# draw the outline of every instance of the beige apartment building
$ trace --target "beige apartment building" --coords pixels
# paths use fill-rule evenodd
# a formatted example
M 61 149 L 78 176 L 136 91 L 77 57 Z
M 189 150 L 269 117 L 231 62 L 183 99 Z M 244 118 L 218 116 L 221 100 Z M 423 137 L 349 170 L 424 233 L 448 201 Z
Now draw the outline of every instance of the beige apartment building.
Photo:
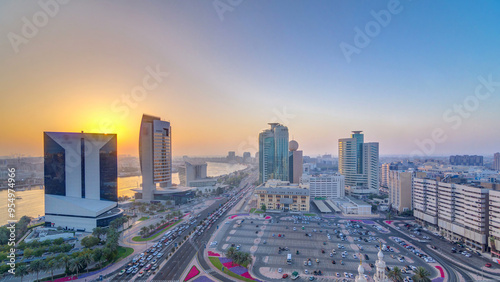
M 399 212 L 399 213 L 413 209 L 413 195 L 412 191 L 413 183 L 412 181 L 414 176 L 421 177 L 425 177 L 425 173 L 423 172 L 406 171 L 398 170 L 388 170 L 387 175 L 387 179 L 389 194 L 389 203 L 393 209 Z
M 418 221 L 435 229 L 442 235 L 452 241 L 460 241 L 470 247 L 482 250 L 486 250 L 488 245 L 489 221 L 488 200 L 490 189 L 452 183 L 447 183 L 429 179 L 414 178 L 413 183 L 413 196 L 414 216 Z
M 255 188 L 255 194 L 257 198 L 257 207 L 260 208 L 264 203 L 268 211 L 285 211 L 308 212 L 310 208 L 310 198 L 309 189 L 300 188 L 298 185 L 283 184 L 281 184 L 269 186 L 270 185 L 261 185 Z
M 500 191 L 494 190 L 490 190 L 489 197 L 489 238 L 488 242 L 491 249 L 492 254 L 496 256 L 497 258 L 500 257 Z

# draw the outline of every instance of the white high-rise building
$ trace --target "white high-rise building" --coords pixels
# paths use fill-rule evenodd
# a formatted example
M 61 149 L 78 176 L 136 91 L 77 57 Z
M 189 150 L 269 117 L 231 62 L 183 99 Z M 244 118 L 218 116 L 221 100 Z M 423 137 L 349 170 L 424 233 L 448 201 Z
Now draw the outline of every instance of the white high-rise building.
M 139 154 L 142 177 L 142 200 L 147 201 L 154 200 L 154 194 L 157 186 L 164 187 L 170 187 L 172 184 L 172 171 L 171 131 L 170 122 L 163 121 L 158 117 L 143 115 L 141 123 L 139 143 Z
M 476 187 L 452 183 L 447 183 L 431 179 L 414 178 L 413 182 L 414 204 L 414 215 L 416 219 L 423 223 L 427 223 L 438 230 L 444 236 L 453 241 L 462 241 L 468 246 L 476 249 L 485 250 L 488 244 L 488 196 L 491 190 L 480 187 Z
M 492 250 L 492 252 L 496 252 L 497 260 L 500 256 L 500 191 L 496 190 L 491 190 L 489 193 L 489 235 L 492 241 L 488 240 L 489 245 Z
M 364 143 L 364 135 L 359 131 L 354 131 L 350 138 L 339 139 L 339 173 L 345 176 L 345 184 L 350 188 L 357 188 L 351 190 L 360 190 L 365 189 L 372 193 L 378 193 L 379 183 L 379 143 L 376 142 Z
M 336 199 L 345 197 L 345 181 L 343 175 L 304 175 L 301 180 L 301 186 L 309 188 L 311 197 L 324 197 L 332 199 Z
M 94 228 L 107 226 L 110 222 L 123 215 L 123 210 L 117 208 L 117 134 L 103 134 L 56 132 L 44 132 L 44 174 L 45 196 L 45 221 L 48 226 L 90 231 Z

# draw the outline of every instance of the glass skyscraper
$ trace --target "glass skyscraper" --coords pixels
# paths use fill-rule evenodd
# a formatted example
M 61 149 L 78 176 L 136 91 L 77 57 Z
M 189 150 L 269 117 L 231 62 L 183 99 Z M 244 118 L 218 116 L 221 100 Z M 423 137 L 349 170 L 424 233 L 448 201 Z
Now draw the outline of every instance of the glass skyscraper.
M 44 132 L 44 164 L 45 198 L 45 212 L 47 225 L 89 230 L 102 225 L 123 214 L 118 208 L 112 211 L 117 205 L 117 134 L 70 133 L 62 132 Z
M 260 183 L 263 183 L 270 179 L 276 179 L 284 181 L 289 181 L 289 157 L 288 153 L 289 137 L 288 128 L 278 123 L 268 123 L 272 128 L 265 130 L 259 134 L 259 179 Z
M 345 176 L 345 184 L 346 186 L 370 189 L 378 192 L 379 180 L 379 142 L 372 142 L 364 143 L 364 136 L 361 131 L 353 131 L 351 138 L 347 138 L 339 139 L 338 143 L 339 153 L 339 173 Z
M 154 200 L 154 194 L 157 185 L 161 187 L 172 187 L 172 169 L 171 130 L 170 123 L 162 120 L 158 117 L 147 115 L 143 115 L 141 123 L 139 142 L 139 154 L 142 177 L 142 199 L 146 201 Z

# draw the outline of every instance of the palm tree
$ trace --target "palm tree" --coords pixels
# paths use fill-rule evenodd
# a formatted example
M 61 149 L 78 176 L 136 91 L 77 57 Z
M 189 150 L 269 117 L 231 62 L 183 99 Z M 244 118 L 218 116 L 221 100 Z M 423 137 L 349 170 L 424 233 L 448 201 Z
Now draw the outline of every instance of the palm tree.
M 29 267 L 31 271 L 32 272 L 36 272 L 37 279 L 38 281 L 38 276 L 40 271 L 41 271 L 45 268 L 45 264 L 43 260 L 35 260 L 30 263 Z
M 54 280 L 53 275 L 54 270 L 58 269 L 61 265 L 61 263 L 56 259 L 58 258 L 54 258 L 50 260 L 46 263 L 46 270 L 51 272 L 51 280 Z
M 65 267 L 65 272 L 67 272 L 68 271 L 71 260 L 71 258 L 66 254 L 61 254 L 57 257 L 60 264 L 60 265 Z
M 83 264 L 86 265 L 87 273 L 89 272 L 90 264 L 94 261 L 93 259 L 93 255 L 91 251 L 87 251 L 83 253 L 81 257 L 82 259 Z
M 97 227 L 93 229 L 93 233 L 92 234 L 96 237 L 100 239 L 98 240 L 101 240 L 101 236 L 106 234 L 107 233 L 105 229 L 101 227 Z
M 103 257 L 103 253 L 102 249 L 98 248 L 93 251 L 93 261 L 97 263 L 99 267 L 100 269 L 101 267 L 101 265 L 104 258 Z
M 230 249 L 229 247 L 226 253 L 226 257 L 230 258 L 232 259 L 236 251 L 234 247 L 230 247 Z
M 151 232 L 154 231 L 155 227 L 152 223 L 150 226 L 149 224 L 149 229 Z
M 141 228 L 141 233 L 144 238 L 147 234 L 149 230 L 149 227 L 145 226 Z
M 415 269 L 415 273 L 412 277 L 413 281 L 418 282 L 429 282 L 432 280 L 429 278 L 430 274 L 425 268 L 421 267 L 417 267 L 416 271 Z
M 404 279 L 400 268 L 396 266 L 396 267 L 392 268 L 394 269 L 390 271 L 388 273 L 388 278 L 395 282 L 403 282 Z
M 22 264 L 18 266 L 15 272 L 15 276 L 17 277 L 21 277 L 21 282 L 22 282 L 24 276 L 29 275 L 29 268 L 24 264 Z
M 490 241 L 490 246 L 492 251 L 496 251 L 495 240 L 495 238 L 491 236 L 489 239 Z
M 70 263 L 69 267 L 72 272 L 76 272 L 76 275 L 78 278 L 79 274 L 79 270 L 82 266 L 82 259 L 79 257 L 78 257 L 71 260 Z

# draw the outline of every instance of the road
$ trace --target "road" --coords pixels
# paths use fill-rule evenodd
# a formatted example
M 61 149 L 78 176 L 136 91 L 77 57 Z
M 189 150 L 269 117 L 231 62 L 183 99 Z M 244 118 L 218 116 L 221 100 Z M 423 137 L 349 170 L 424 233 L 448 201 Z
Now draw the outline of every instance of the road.
M 213 224 L 211 228 L 205 231 L 202 236 L 199 236 L 194 239 L 194 242 L 190 239 L 180 247 L 170 259 L 168 263 L 164 266 L 154 278 L 153 280 L 159 281 L 170 280 L 179 280 L 183 272 L 187 267 L 194 255 L 199 249 L 203 242 L 206 243 L 209 239 L 212 232 L 216 229 L 216 225 L 220 223 L 221 219 L 223 220 L 222 215 L 217 222 Z M 213 204 L 208 208 L 201 213 L 201 218 L 206 218 L 208 214 L 218 207 L 228 199 L 224 198 L 219 200 Z M 188 230 L 190 231 L 196 227 L 192 226 Z
M 226 281 L 230 282 L 233 281 L 216 272 L 212 272 L 211 267 L 206 262 L 203 257 L 203 250 L 210 239 L 212 233 L 216 230 L 218 225 L 221 225 L 226 218 L 228 213 L 233 209 L 229 209 L 221 215 L 219 219 L 212 224 L 211 228 L 205 230 L 201 236 L 194 236 L 178 249 L 170 260 L 160 271 L 154 278 L 155 281 L 174 280 L 180 280 L 182 274 L 195 255 L 198 255 L 198 259 L 205 272 L 211 272 L 211 275 L 222 281 Z M 239 186 L 238 191 L 249 185 L 255 181 L 256 174 L 252 172 L 249 176 L 242 180 Z M 224 198 L 215 203 L 203 212 L 201 218 L 207 217 L 209 213 L 216 209 L 219 205 L 228 200 Z M 237 206 L 241 199 L 233 205 Z
M 462 267 L 456 264 L 452 261 L 447 258 L 442 257 L 438 255 L 429 248 L 428 248 L 426 243 L 422 243 L 409 236 L 403 232 L 398 232 L 397 237 L 404 239 L 434 258 L 446 271 L 448 273 L 449 277 L 448 281 L 459 281 L 458 277 L 455 272 L 457 272 L 467 281 L 475 281 L 469 274 L 463 271 Z M 388 227 L 382 222 L 385 220 L 376 220 L 381 226 Z M 391 234 L 395 234 L 394 230 Z

